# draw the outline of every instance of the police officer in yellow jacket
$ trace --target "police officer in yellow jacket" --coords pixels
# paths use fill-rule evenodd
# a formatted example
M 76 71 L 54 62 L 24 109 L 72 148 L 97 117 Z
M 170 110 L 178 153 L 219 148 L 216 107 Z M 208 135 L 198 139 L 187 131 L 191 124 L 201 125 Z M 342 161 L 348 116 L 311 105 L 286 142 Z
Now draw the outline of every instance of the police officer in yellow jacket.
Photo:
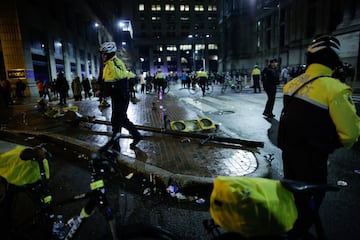
M 134 149 L 139 141 L 142 140 L 142 136 L 136 128 L 134 124 L 128 119 L 127 112 L 128 107 L 130 98 L 129 89 L 128 73 L 125 64 L 116 56 L 116 52 L 117 48 L 115 42 L 104 42 L 100 47 L 100 52 L 104 63 L 103 76 L 104 83 L 105 89 L 105 94 L 111 97 L 112 113 L 111 121 L 113 134 L 120 132 L 122 127 L 126 128 L 133 137 L 133 141 L 130 145 L 130 149 Z M 115 146 L 119 149 L 120 150 L 119 146 Z
M 260 81 L 261 71 L 258 66 L 259 65 L 255 65 L 251 73 L 251 76 L 253 80 L 254 93 L 258 93 L 257 92 L 258 89 L 260 94 L 261 92 Z
M 197 80 L 200 87 L 202 91 L 203 96 L 205 96 L 205 91 L 207 86 L 206 85 L 208 80 L 208 76 L 207 72 L 206 72 L 201 68 L 197 73 L 195 79 L 196 77 L 196 81 Z
M 278 144 L 282 151 L 282 157 L 284 173 L 284 178 L 318 184 L 327 183 L 327 164 L 328 156 L 336 149 L 341 147 L 350 148 L 357 141 L 360 134 L 360 119 L 351 100 L 352 91 L 350 87 L 331 76 L 335 68 L 341 63 L 339 58 L 340 44 L 334 36 L 323 36 L 313 40 L 307 50 L 307 67 L 305 73 L 288 82 L 283 88 L 284 100 L 284 106 L 279 126 L 278 139 Z M 313 221 L 313 212 L 309 208 L 309 199 L 301 197 L 295 195 L 300 214 L 292 232 L 307 231 Z M 315 200 L 317 209 L 319 207 L 325 194 L 312 196 Z
M 160 91 L 164 92 L 166 84 L 166 77 L 164 73 L 163 73 L 161 69 L 158 69 L 157 73 L 155 74 L 154 79 L 155 79 L 158 93 L 160 93 Z

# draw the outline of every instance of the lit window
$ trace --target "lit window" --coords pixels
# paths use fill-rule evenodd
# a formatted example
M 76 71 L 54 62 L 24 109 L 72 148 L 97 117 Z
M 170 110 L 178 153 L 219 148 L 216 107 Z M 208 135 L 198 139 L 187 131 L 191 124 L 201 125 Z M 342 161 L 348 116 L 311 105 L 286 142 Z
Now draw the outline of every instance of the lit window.
M 154 21 L 159 21 L 161 18 L 158 16 L 153 16 L 150 18 Z
M 204 50 L 205 48 L 205 44 L 195 44 L 195 49 L 196 51 L 200 50 Z
M 175 11 L 175 6 L 172 4 L 166 4 L 165 7 L 165 11 Z
M 154 11 L 161 11 L 161 5 L 159 4 L 152 4 L 151 6 L 151 10 Z
M 211 50 L 217 50 L 218 48 L 217 44 L 208 44 L 208 49 Z
M 180 7 L 180 11 L 189 11 L 190 10 L 189 5 L 185 5 L 181 4 Z
M 184 51 L 191 50 L 192 49 L 192 45 L 190 44 L 184 44 L 179 46 L 180 50 Z
M 194 11 L 204 11 L 204 5 L 195 5 L 194 7 Z
M 208 6 L 208 10 L 209 12 L 213 11 L 217 11 L 217 9 L 216 5 L 210 5 Z
M 144 11 L 145 9 L 145 8 L 144 4 L 139 4 L 138 9 L 140 11 Z
M 177 51 L 177 47 L 174 45 L 168 45 L 166 49 L 168 51 Z
M 160 45 L 158 45 L 155 47 L 157 52 L 162 52 L 163 51 L 163 47 Z

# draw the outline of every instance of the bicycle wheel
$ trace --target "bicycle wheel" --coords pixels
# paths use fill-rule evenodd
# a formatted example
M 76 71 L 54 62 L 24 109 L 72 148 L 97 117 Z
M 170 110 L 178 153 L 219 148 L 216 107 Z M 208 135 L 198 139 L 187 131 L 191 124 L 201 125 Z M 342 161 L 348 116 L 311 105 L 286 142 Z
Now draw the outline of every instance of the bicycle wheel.
M 223 84 L 221 88 L 221 93 L 225 93 L 227 86 L 227 84 Z
M 234 86 L 234 90 L 236 93 L 240 93 L 242 91 L 242 87 L 241 83 L 239 83 Z
M 213 85 L 212 84 L 208 84 L 205 89 L 205 93 L 208 94 L 212 94 L 213 90 Z
M 199 90 L 200 92 L 200 89 L 198 85 L 196 84 L 189 87 L 191 88 L 188 89 L 190 93 L 190 94 L 195 95 Z
M 169 83 L 166 83 L 164 87 L 164 93 L 167 94 L 170 90 L 170 88 Z
M 130 224 L 132 225 L 121 226 L 121 227 L 118 232 L 120 237 L 120 239 L 133 240 L 180 240 L 180 238 L 174 234 L 166 230 L 159 227 L 145 224 Z

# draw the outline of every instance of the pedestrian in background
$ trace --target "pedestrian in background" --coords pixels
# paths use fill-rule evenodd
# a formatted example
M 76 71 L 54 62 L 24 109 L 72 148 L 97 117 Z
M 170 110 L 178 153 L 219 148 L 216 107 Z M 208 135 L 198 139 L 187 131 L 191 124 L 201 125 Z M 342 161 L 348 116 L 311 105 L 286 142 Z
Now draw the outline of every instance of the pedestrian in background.
M 136 92 L 135 87 L 137 83 L 136 74 L 132 71 L 130 70 L 132 69 L 128 69 L 127 76 L 129 83 L 130 97 L 131 99 L 135 99 L 136 97 Z
M 60 71 L 58 74 L 56 81 L 56 88 L 59 94 L 59 103 L 60 105 L 64 105 L 67 104 L 66 101 L 68 93 L 69 87 L 69 85 L 65 77 L 64 76 L 63 72 Z
M 289 70 L 287 66 L 285 67 L 281 70 L 280 79 L 280 81 L 284 83 L 285 85 L 288 81 L 290 76 L 289 74 Z
M 141 87 L 140 86 L 140 91 L 142 94 L 145 93 L 145 84 L 146 86 L 145 78 L 144 74 L 139 74 L 139 83 Z
M 11 93 L 12 89 L 11 88 L 11 84 L 9 80 L 8 79 L 4 79 L 3 81 L 2 79 L 2 92 L 4 101 L 7 106 L 13 104 L 13 99 L 12 101 Z
M 26 84 L 20 79 L 19 78 L 16 82 L 16 97 L 20 99 L 25 97 L 25 93 L 24 92 L 26 88 Z
M 42 80 L 40 78 L 36 83 L 39 96 L 39 98 L 42 98 L 44 95 L 44 84 Z
M 254 93 L 257 93 L 257 89 L 258 90 L 260 94 L 261 92 L 260 81 L 261 71 L 258 66 L 259 65 L 255 65 L 251 73 L 251 76 L 253 80 L 254 86 L 253 85 L 254 89 Z
M 262 75 L 262 79 L 264 89 L 267 95 L 267 100 L 263 114 L 263 115 L 268 118 L 272 118 L 276 116 L 273 113 L 273 109 L 275 101 L 277 85 L 279 84 L 279 79 L 280 73 L 278 67 L 278 63 L 276 59 L 272 59 L 270 62 L 269 66 L 264 69 Z
M 45 100 L 47 96 L 48 97 L 48 101 L 51 102 L 50 90 L 51 88 L 49 82 L 49 80 L 46 80 L 43 85 L 44 89 L 44 98 Z
M 187 82 L 188 78 L 187 77 L 187 73 L 184 71 L 183 71 L 180 77 L 182 85 L 183 88 L 187 88 Z
M 77 75 L 73 80 L 71 86 L 72 86 L 73 96 L 75 101 L 81 101 L 82 99 L 82 85 L 80 81 L 80 79 Z
M 284 100 L 284 106 L 279 126 L 278 139 L 278 145 L 282 151 L 284 178 L 314 184 L 327 184 L 327 176 L 328 156 L 335 150 L 341 147 L 351 148 L 360 135 L 360 119 L 357 115 L 355 107 L 351 100 L 352 89 L 347 85 L 332 77 L 333 71 L 339 64 L 340 43 L 334 36 L 324 36 L 314 39 L 307 50 L 307 67 L 305 73 L 289 81 L 283 88 Z M 322 192 L 304 196 L 295 195 L 299 215 L 292 232 L 298 238 L 301 234 L 305 234 L 314 222 L 314 214 L 320 206 L 325 194 Z M 311 209 L 310 200 L 314 209 Z
M 101 45 L 99 50 L 101 54 L 102 59 L 104 63 L 103 73 L 102 77 L 104 81 L 105 96 L 106 95 L 111 97 L 112 113 L 111 119 L 113 135 L 120 133 L 122 127 L 126 128 L 133 137 L 133 141 L 130 145 L 130 149 L 135 149 L 136 145 L 143 139 L 139 132 L 136 128 L 134 124 L 128 119 L 127 112 L 128 107 L 130 98 L 129 87 L 128 75 L 126 67 L 124 63 L 116 56 L 116 52 L 117 48 L 115 42 L 106 42 Z M 120 147 L 118 143 L 115 148 L 120 151 Z
M 91 94 L 90 90 L 91 92 L 91 86 L 90 81 L 88 77 L 87 77 L 83 79 L 81 83 L 84 91 L 85 101 L 87 98 L 91 99 L 92 94 Z

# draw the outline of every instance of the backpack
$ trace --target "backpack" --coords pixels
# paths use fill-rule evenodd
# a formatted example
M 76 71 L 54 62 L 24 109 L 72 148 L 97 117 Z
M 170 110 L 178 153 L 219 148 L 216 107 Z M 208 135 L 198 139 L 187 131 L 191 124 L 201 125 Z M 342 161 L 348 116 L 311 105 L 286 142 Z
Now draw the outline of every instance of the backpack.
M 277 235 L 290 231 L 297 218 L 297 211 L 293 194 L 286 189 L 281 185 L 280 181 L 263 178 L 235 177 L 220 176 L 215 178 L 213 188 L 210 199 L 210 213 L 215 223 L 227 231 L 239 233 L 245 237 L 268 236 Z
M 32 184 L 40 180 L 41 180 L 40 169 L 38 163 L 35 161 L 30 160 L 26 161 L 22 160 L 20 157 L 21 152 L 28 147 L 18 145 L 10 150 L 1 154 L 0 155 L 0 176 L 4 178 L 8 183 L 18 186 L 23 186 L 28 184 Z M 46 178 L 49 179 L 50 177 L 50 172 L 47 158 L 42 161 L 44 165 Z

